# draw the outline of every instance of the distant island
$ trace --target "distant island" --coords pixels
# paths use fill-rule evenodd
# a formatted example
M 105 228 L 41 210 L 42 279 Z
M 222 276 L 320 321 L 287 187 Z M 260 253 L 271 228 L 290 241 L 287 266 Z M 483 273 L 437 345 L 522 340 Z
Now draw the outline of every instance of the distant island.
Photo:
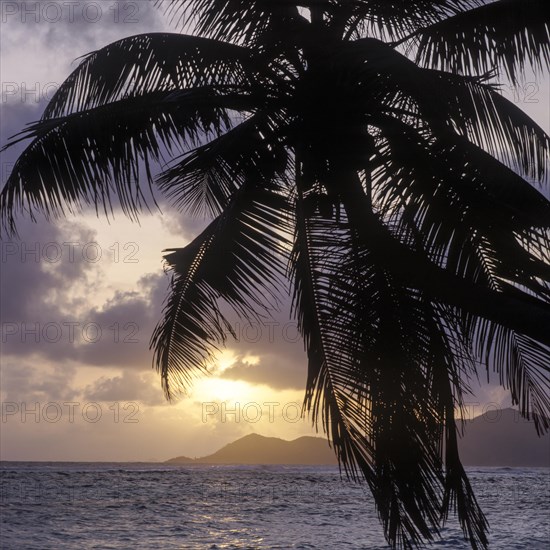
M 470 421 L 466 421 L 464 437 L 458 440 L 463 464 L 471 466 L 518 467 L 550 467 L 550 434 L 538 438 L 532 421 L 524 420 L 514 409 L 505 409 L 497 411 L 490 411 Z M 249 434 L 223 447 L 211 455 L 194 459 L 184 456 L 169 459 L 165 463 L 176 464 L 242 464 L 289 465 L 337 465 L 336 457 L 325 438 L 306 436 L 290 441 L 272 437 L 266 437 L 256 434 Z
M 517 410 L 510 409 L 494 410 L 477 417 L 472 421 L 466 421 L 464 437 L 459 440 L 459 448 L 463 464 L 470 466 L 537 467 L 550 467 L 550 433 L 538 438 L 535 428 L 534 422 L 522 418 Z
M 203 464 L 261 464 L 284 465 L 337 465 L 336 457 L 325 438 L 306 436 L 290 441 L 272 437 L 266 437 L 256 434 L 249 434 L 225 446 L 213 454 L 201 458 L 193 459 L 183 456 L 177 457 L 166 461 L 167 463 L 184 464 L 198 463 Z

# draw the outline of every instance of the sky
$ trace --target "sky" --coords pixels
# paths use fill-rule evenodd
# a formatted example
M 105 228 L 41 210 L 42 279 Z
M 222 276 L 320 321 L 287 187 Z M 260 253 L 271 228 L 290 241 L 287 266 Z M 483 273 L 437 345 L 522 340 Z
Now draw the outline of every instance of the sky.
M 306 377 L 306 357 L 294 323 L 288 316 L 288 299 L 283 300 L 283 310 L 269 325 L 237 326 L 239 338 L 218 354 L 210 376 L 198 379 L 186 395 L 170 403 L 164 398 L 148 344 L 168 290 L 169 276 L 163 271 L 162 249 L 185 246 L 200 230 L 206 221 L 191 219 L 163 204 L 162 210 L 143 215 L 137 225 L 118 212 L 110 222 L 91 211 L 53 223 L 39 219 L 37 223 L 19 217 L 19 238 L 1 240 L 0 312 L 2 323 L 2 349 L 0 359 L 0 398 L 2 406 L 0 460 L 127 461 L 165 460 L 177 455 L 203 456 L 250 432 L 289 439 L 317 434 L 309 419 L 299 417 Z M 51 96 L 76 65 L 78 57 L 124 37 L 146 32 L 173 31 L 164 16 L 147 0 L 74 0 L 0 1 L 1 146 L 28 123 L 38 119 Z M 516 102 L 546 130 L 550 131 L 550 84 L 533 76 L 520 89 L 504 88 L 504 95 Z M 473 417 L 490 407 L 509 405 L 507 394 L 498 385 L 473 382 L 468 411 Z M 4 183 L 21 148 L 12 148 L 0 157 L 1 178 Z

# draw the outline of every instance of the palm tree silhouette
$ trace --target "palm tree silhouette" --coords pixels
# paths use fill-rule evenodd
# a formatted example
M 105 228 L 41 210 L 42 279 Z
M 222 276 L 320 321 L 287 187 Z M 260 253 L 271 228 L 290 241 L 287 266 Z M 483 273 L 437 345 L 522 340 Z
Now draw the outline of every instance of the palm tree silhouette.
M 389 544 L 409 548 L 438 536 L 449 512 L 455 510 L 473 549 L 487 547 L 487 525 L 458 456 L 455 410 L 463 407 L 469 379 L 481 369 L 495 370 L 523 415 L 534 418 L 539 434 L 549 429 L 550 347 L 550 202 L 535 187 L 547 183 L 549 138 L 535 122 L 499 93 L 498 78 L 519 83 L 527 66 L 542 71 L 550 60 L 549 16 L 542 0 L 420 0 L 413 2 L 384 2 L 380 0 L 157 0 L 176 24 L 194 24 L 194 34 L 145 34 L 120 40 L 87 56 L 59 89 L 41 119 L 11 141 L 33 139 L 18 160 L 0 197 L 3 227 L 14 232 L 17 211 L 56 217 L 89 203 L 108 213 L 114 197 L 129 216 L 134 217 L 147 203 L 140 180 L 156 186 L 182 211 L 213 216 L 213 222 L 185 248 L 165 251 L 173 273 L 172 290 L 151 341 L 164 389 L 169 398 L 204 369 L 231 329 L 226 312 L 229 307 L 248 320 L 261 320 L 277 304 L 277 291 L 288 277 L 293 287 L 293 307 L 309 354 L 305 409 L 327 432 L 343 469 L 352 479 L 365 479 L 372 491 Z M 168 155 L 173 159 L 156 178 L 152 167 Z

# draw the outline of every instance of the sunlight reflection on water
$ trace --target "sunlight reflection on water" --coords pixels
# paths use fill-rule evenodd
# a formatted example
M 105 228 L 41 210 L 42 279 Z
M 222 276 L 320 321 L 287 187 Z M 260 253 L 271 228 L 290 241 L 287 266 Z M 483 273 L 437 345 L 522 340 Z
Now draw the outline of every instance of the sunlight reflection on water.
M 176 466 L 157 464 L 66 464 L 2 463 L 0 471 L 2 483 L 2 541 L 1 548 L 33 550 L 81 548 L 182 550 L 217 549 L 320 549 L 385 550 L 384 538 L 370 497 L 364 486 L 341 481 L 337 469 L 332 467 Z M 549 517 L 550 469 L 490 469 L 470 469 L 470 476 L 480 502 L 491 524 L 491 548 L 506 550 L 547 550 L 550 537 Z M 432 548 L 468 549 L 456 522 L 452 520 L 443 532 L 443 540 L 433 543 Z

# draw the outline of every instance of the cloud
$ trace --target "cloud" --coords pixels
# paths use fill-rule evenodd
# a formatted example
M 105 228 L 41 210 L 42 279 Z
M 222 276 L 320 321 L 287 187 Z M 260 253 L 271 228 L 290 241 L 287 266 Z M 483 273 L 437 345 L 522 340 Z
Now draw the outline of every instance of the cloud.
M 121 38 L 147 32 L 165 31 L 168 27 L 166 19 L 159 10 L 155 9 L 152 2 L 140 0 L 80 0 L 69 2 L 62 0 L 3 0 L 1 10 L 2 21 L 9 28 L 9 32 L 3 32 L 2 43 L 5 55 L 9 57 L 8 70 L 16 69 L 19 74 L 28 74 L 32 83 L 37 74 L 44 80 L 64 78 L 68 73 L 74 60 L 83 55 Z M 16 62 L 24 56 L 28 62 L 25 67 L 17 67 Z
M 243 381 L 253 384 L 263 384 L 276 390 L 293 389 L 305 390 L 307 374 L 307 358 L 297 324 L 291 315 L 290 296 L 281 296 L 280 311 L 273 312 L 273 318 L 260 323 L 256 322 L 251 324 L 227 315 L 233 325 L 237 339 L 228 338 L 227 347 L 237 358 L 235 362 L 218 375 L 222 378 Z M 257 361 L 250 362 L 249 357 L 256 357 Z
M 24 223 L 21 239 L 0 242 L 2 257 L 2 276 L 0 282 L 3 356 L 23 358 L 33 356 L 52 361 L 74 361 L 82 364 L 148 370 L 151 366 L 151 354 L 148 348 L 150 335 L 160 315 L 169 280 L 159 268 L 158 274 L 141 274 L 133 291 L 116 290 L 109 296 L 109 273 L 113 266 L 107 259 L 103 262 L 90 261 L 100 248 L 94 231 L 80 223 L 67 222 L 60 225 Z M 84 252 L 89 244 L 88 256 Z
M 45 403 L 53 401 L 60 402 L 73 402 L 80 392 L 75 386 L 76 366 L 68 364 L 48 366 L 44 365 L 37 367 L 21 361 L 17 362 L 7 361 L 2 365 L 1 374 L 1 390 L 2 402 L 23 403 L 31 404 L 38 403 Z
M 3 297 L 0 309 L 4 321 L 21 322 L 35 318 L 38 321 L 49 317 L 48 311 L 67 309 L 74 311 L 79 305 L 78 301 L 65 294 L 73 285 L 87 283 L 92 286 L 93 282 L 87 278 L 93 272 L 93 264 L 85 258 L 81 250 L 76 252 L 76 246 L 69 243 L 81 243 L 81 249 L 95 240 L 94 232 L 79 223 L 60 226 L 49 224 L 35 224 L 27 222 L 22 228 L 21 239 L 0 240 L 1 253 L 2 277 L 0 283 L 0 291 Z M 63 291 L 64 296 L 61 300 L 57 291 Z
M 150 335 L 161 314 L 161 307 L 168 290 L 169 278 L 161 272 L 161 249 L 184 245 L 202 230 L 207 221 L 173 211 L 162 197 L 156 197 L 164 213 L 155 217 L 155 222 L 143 215 L 141 229 L 133 231 L 114 202 L 117 221 L 107 228 L 106 223 L 88 220 L 89 209 L 77 219 L 47 224 L 39 214 L 35 224 L 22 214 L 17 217 L 20 238 L 0 241 L 4 253 L 0 285 L 2 328 L 2 373 L 1 396 L 3 401 L 37 403 L 80 401 L 77 422 L 19 422 L 14 416 L 3 428 L 2 452 L 9 458 L 55 460 L 127 460 L 146 459 L 157 453 L 160 459 L 185 453 L 199 456 L 215 451 L 218 446 L 252 430 L 250 424 L 203 423 L 200 405 L 191 399 L 174 406 L 165 403 L 157 374 L 151 370 Z M 124 7 L 135 3 L 139 9 L 137 23 L 115 23 L 115 0 L 80 0 L 71 22 L 65 10 L 59 21 L 48 21 L 42 13 L 36 22 L 31 15 L 35 1 L 11 1 L 17 12 L 2 25 L 2 78 L 4 86 L 0 104 L 2 123 L 0 146 L 29 123 L 38 120 L 53 92 L 77 65 L 79 57 L 123 37 L 148 32 L 169 30 L 167 19 L 147 1 L 118 0 L 119 16 L 129 15 Z M 136 241 L 140 247 L 138 265 L 114 265 L 107 248 L 99 263 L 82 256 L 83 244 L 108 243 Z M 135 401 L 140 404 L 139 424 L 114 423 L 108 403 Z M 261 352 L 265 362 L 280 349 L 277 342 L 253 343 L 245 340 L 235 344 L 238 353 Z M 3 152 L 0 159 L 2 184 L 28 141 Z M 86 422 L 79 414 L 87 401 L 102 402 L 103 420 L 97 424 Z M 101 4 L 103 17 L 96 23 L 88 22 L 82 11 L 84 4 Z M 65 0 L 48 0 L 50 19 L 55 17 L 59 6 L 66 10 Z M 255 374 L 277 386 L 262 362 Z M 297 384 L 282 368 L 282 387 Z M 78 242 L 72 261 L 65 242 Z M 102 329 L 101 339 L 93 343 L 95 324 Z M 59 261 L 48 261 L 59 248 L 63 251 Z M 91 323 L 87 342 L 81 331 L 86 324 Z M 78 324 L 70 341 L 71 322 Z M 6 334 L 6 322 L 9 329 L 17 329 L 17 334 Z M 38 245 L 38 261 L 31 255 Z M 0 1 L 3 11 L 10 1 Z M 280 352 L 288 359 L 293 352 Z M 38 324 L 38 342 L 33 332 Z M 23 11 L 31 12 L 23 21 Z M 58 327 L 62 338 L 56 341 Z
M 117 293 L 117 295 L 100 310 L 92 308 L 78 315 L 62 315 L 59 309 L 50 308 L 47 315 L 41 314 L 21 322 L 9 321 L 7 317 L 2 326 L 2 336 L 5 355 L 20 357 L 37 356 L 50 361 L 73 361 L 84 365 L 99 366 L 110 366 L 116 368 L 142 370 L 150 370 L 152 354 L 149 349 L 149 339 L 158 316 L 153 314 L 160 310 L 160 302 L 153 303 L 149 296 L 136 293 Z
M 102 377 L 86 387 L 83 393 L 85 400 L 105 402 L 138 401 L 146 405 L 154 406 L 157 405 L 164 405 L 166 401 L 158 383 L 158 378 L 152 375 L 141 375 L 131 372 L 124 371 L 121 376 L 109 377 Z
M 69 2 L 62 0 L 4 0 L 0 3 L 2 27 L 2 77 L 1 104 L 3 121 L 1 137 L 3 144 L 7 137 L 22 129 L 27 123 L 37 120 L 45 106 L 60 85 L 76 66 L 80 57 L 119 39 L 147 32 L 161 32 L 168 29 L 168 23 L 160 11 L 155 9 L 152 2 L 139 0 L 81 0 Z M 9 153 L 5 160 L 9 160 Z
M 178 237 L 180 241 L 188 242 L 201 233 L 211 220 L 191 216 L 183 212 L 175 211 L 166 198 L 160 197 L 158 201 L 160 209 L 164 213 L 169 214 L 161 216 L 161 223 L 168 233 Z
M 56 225 L 47 223 L 33 224 L 26 220 L 21 227 L 21 240 L 2 241 L 2 278 L 0 282 L 2 326 L 2 342 L 5 356 L 21 358 L 36 357 L 55 362 L 70 361 L 84 365 L 143 371 L 151 370 L 152 353 L 149 347 L 150 337 L 161 316 L 162 307 L 169 290 L 170 276 L 163 273 L 158 255 L 158 272 L 143 273 L 141 264 L 113 264 L 112 253 L 99 237 L 97 231 L 80 222 L 64 221 Z M 239 341 L 228 340 L 228 347 L 238 356 L 257 355 L 262 359 L 254 369 L 237 364 L 223 374 L 227 378 L 239 379 L 279 388 L 303 388 L 305 383 L 305 356 L 295 323 L 289 322 L 289 303 L 284 303 L 282 312 L 265 325 L 248 326 L 234 319 Z M 136 282 L 123 289 L 113 277 L 114 269 L 119 269 L 124 278 L 131 274 Z M 182 231 L 190 232 L 180 220 Z M 181 237 L 181 246 L 187 242 Z M 101 261 L 92 261 L 100 255 Z M 140 253 L 147 253 L 144 246 Z
M 245 381 L 254 384 L 261 384 L 266 385 L 276 390 L 293 389 L 304 390 L 306 383 L 306 369 L 305 352 L 298 356 L 298 354 L 290 353 L 284 348 L 273 346 L 272 353 L 261 355 L 257 364 L 250 364 L 241 359 L 221 373 L 220 377 L 228 379 Z

